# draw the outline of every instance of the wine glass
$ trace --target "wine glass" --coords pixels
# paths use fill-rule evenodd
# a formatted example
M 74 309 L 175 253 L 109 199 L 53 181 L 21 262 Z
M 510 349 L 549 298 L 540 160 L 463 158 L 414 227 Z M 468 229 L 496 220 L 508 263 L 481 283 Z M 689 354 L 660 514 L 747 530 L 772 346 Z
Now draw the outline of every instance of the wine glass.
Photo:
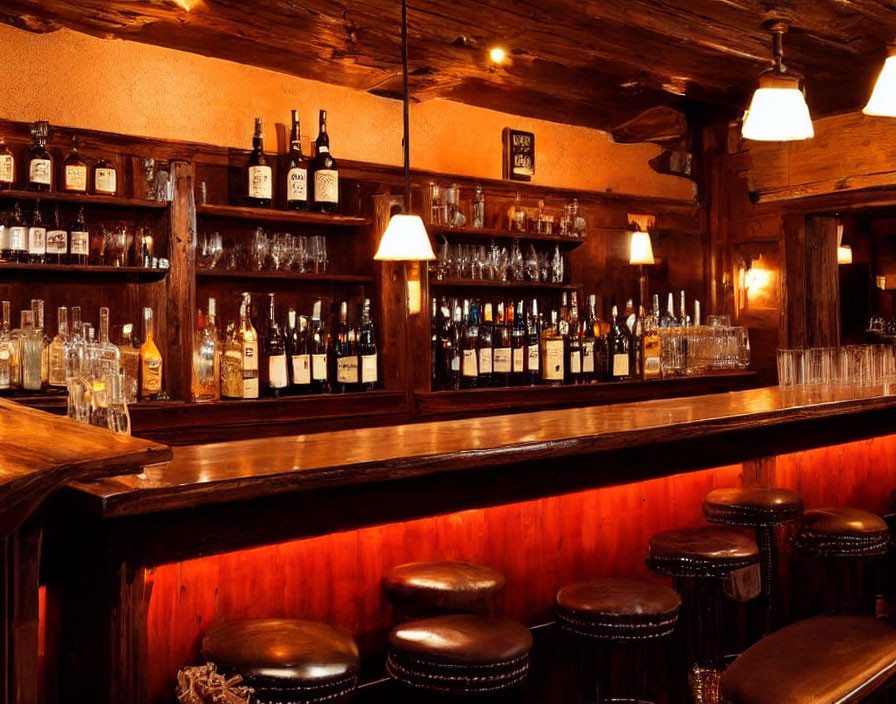
M 267 259 L 269 251 L 269 242 L 266 234 L 262 227 L 258 227 L 255 231 L 252 242 L 251 251 L 251 262 L 253 267 L 256 271 L 260 271 L 264 269 Z

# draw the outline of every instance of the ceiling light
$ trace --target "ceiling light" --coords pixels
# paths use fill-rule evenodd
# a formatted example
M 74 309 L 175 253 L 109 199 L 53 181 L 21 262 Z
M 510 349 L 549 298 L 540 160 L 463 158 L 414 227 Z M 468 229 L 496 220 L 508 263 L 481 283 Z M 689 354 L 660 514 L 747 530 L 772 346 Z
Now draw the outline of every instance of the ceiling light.
M 503 63 L 506 58 L 506 52 L 503 48 L 499 47 L 493 47 L 489 52 L 489 56 L 492 62 L 498 64 Z
M 896 46 L 889 46 L 889 54 L 877 79 L 869 101 L 863 110 L 863 114 L 874 116 L 896 117 Z

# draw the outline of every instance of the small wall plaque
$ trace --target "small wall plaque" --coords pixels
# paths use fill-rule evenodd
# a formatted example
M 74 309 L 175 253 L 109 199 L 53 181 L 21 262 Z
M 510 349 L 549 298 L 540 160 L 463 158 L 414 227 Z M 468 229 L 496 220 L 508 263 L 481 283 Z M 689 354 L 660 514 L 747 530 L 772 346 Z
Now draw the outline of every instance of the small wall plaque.
M 503 133 L 504 152 L 503 171 L 503 178 L 521 181 L 530 181 L 535 172 L 535 153 L 534 134 L 532 133 L 504 128 Z

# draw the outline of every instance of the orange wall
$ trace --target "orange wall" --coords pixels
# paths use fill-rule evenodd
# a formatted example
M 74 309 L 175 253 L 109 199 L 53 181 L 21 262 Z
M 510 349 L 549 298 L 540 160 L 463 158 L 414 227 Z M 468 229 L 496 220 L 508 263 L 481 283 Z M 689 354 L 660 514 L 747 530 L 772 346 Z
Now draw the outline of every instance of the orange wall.
M 287 120 L 291 108 L 300 109 L 307 141 L 316 134 L 316 110 L 326 108 L 334 155 L 354 160 L 397 165 L 401 164 L 401 103 L 360 92 L 222 60 L 120 40 L 104 40 L 65 30 L 41 36 L 0 24 L 0 66 L 6 67 L 0 80 L 0 118 L 27 121 L 44 118 L 55 124 L 159 138 L 178 139 L 244 148 L 250 145 L 254 116 L 264 117 L 271 149 L 275 123 Z M 654 173 L 646 162 L 661 151 L 654 145 L 617 145 L 599 131 L 513 116 L 447 101 L 434 100 L 412 106 L 412 165 L 416 168 L 488 178 L 501 178 L 501 131 L 508 126 L 536 133 L 536 183 L 582 189 L 690 199 L 694 194 L 691 182 Z

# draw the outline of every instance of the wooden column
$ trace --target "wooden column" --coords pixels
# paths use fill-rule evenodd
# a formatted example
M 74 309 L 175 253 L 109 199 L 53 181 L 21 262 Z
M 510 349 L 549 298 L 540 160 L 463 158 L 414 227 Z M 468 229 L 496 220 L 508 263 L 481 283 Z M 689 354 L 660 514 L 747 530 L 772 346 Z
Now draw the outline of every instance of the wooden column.
M 836 219 L 832 217 L 808 217 L 806 221 L 806 294 L 808 343 L 812 346 L 819 347 L 840 346 L 840 329 L 839 276 L 837 257 L 837 244 Z
M 784 250 L 786 266 L 784 276 L 784 315 L 782 315 L 782 327 L 781 344 L 790 347 L 800 347 L 808 344 L 807 325 L 807 309 L 806 292 L 807 286 L 806 263 L 806 229 L 805 216 L 800 213 L 791 213 L 783 216 L 782 221 Z
M 168 346 L 166 358 L 168 362 L 165 371 L 167 392 L 172 399 L 190 401 L 193 339 L 196 306 L 195 291 L 195 264 L 196 218 L 193 178 L 193 166 L 185 162 L 174 162 L 172 166 L 172 177 L 174 185 L 174 198 L 170 210 L 170 269 L 168 275 L 167 322 Z

